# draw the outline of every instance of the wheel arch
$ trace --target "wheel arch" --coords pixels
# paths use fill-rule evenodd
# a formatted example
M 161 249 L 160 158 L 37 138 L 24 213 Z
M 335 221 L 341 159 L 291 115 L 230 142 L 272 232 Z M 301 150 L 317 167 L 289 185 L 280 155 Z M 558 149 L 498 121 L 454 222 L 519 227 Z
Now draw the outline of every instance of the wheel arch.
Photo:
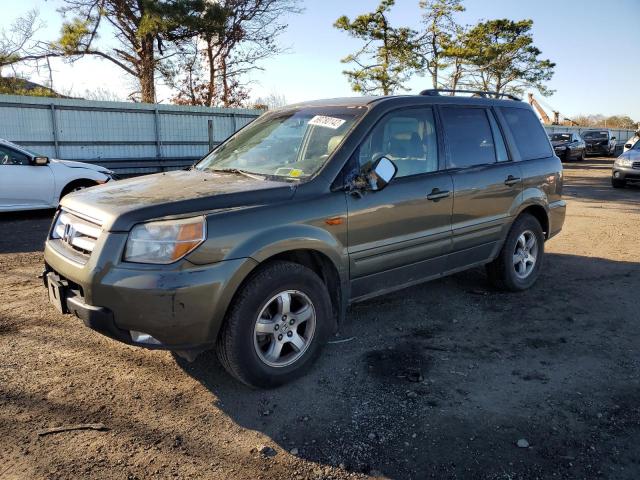
M 78 179 L 74 179 L 66 183 L 66 184 L 60 191 L 58 201 L 73 190 L 74 188 L 79 187 L 86 187 L 95 186 L 99 184 L 96 180 L 88 178 L 80 178 Z
M 545 239 L 548 239 L 550 234 L 549 216 L 548 209 L 543 206 L 539 204 L 534 203 L 523 207 L 518 213 L 514 219 L 514 222 L 519 217 L 524 214 L 528 214 L 532 216 L 537 219 L 541 226 L 544 234 Z
M 332 306 L 333 320 L 332 330 L 336 331 L 339 324 L 345 317 L 348 300 L 348 279 L 341 272 L 338 265 L 324 250 L 307 246 L 299 246 L 295 248 L 277 248 L 273 245 L 267 250 L 257 253 L 250 258 L 252 265 L 240 280 L 232 283 L 233 292 L 227 296 L 228 300 L 222 308 L 222 320 L 218 326 L 216 336 L 222 331 L 222 325 L 226 320 L 229 310 L 236 300 L 237 295 L 254 276 L 267 266 L 276 261 L 287 261 L 305 266 L 315 272 L 327 287 Z

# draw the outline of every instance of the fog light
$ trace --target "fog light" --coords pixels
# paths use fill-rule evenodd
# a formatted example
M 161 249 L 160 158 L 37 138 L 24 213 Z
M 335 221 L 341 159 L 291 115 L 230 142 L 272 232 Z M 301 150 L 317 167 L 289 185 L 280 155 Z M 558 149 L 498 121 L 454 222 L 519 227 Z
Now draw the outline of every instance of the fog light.
M 137 343 L 155 345 L 160 345 L 161 342 L 147 333 L 135 331 L 131 330 L 130 333 L 132 340 Z
M 616 172 L 618 171 L 614 172 L 614 176 L 615 178 L 619 178 L 620 176 L 620 172 Z

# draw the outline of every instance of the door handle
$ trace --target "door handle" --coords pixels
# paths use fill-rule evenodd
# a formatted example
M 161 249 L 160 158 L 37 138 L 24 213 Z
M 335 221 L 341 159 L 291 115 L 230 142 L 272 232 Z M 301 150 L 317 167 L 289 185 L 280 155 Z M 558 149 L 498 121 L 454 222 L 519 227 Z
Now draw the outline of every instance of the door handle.
M 504 184 L 508 186 L 512 186 L 520 182 L 522 178 L 518 177 L 514 177 L 513 175 L 509 175 L 505 181 L 504 180 Z
M 442 191 L 437 188 L 434 188 L 430 194 L 428 194 L 426 198 L 431 201 L 437 201 L 443 198 L 449 197 L 450 195 L 450 191 Z

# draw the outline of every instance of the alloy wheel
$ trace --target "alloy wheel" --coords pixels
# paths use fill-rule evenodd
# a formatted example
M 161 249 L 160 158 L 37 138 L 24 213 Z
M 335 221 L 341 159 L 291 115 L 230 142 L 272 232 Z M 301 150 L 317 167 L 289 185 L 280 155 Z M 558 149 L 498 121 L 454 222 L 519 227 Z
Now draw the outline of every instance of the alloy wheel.
M 525 279 L 531 274 L 535 267 L 538 254 L 538 242 L 534 233 L 530 230 L 526 230 L 518 237 L 513 256 L 513 264 L 516 276 L 521 279 Z
M 302 357 L 312 342 L 316 327 L 316 312 L 312 302 L 306 294 L 297 290 L 287 290 L 277 294 L 265 303 L 256 320 L 254 328 L 254 345 L 256 353 L 262 362 L 271 367 L 285 367 L 294 363 Z

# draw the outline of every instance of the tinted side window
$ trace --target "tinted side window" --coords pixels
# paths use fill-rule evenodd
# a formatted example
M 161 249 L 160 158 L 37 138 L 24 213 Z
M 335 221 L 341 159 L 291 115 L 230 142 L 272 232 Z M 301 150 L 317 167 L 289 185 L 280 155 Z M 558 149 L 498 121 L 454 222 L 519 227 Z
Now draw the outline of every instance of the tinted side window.
M 446 140 L 451 153 L 449 168 L 461 168 L 492 163 L 496 162 L 496 154 L 492 132 L 486 110 L 482 108 L 450 107 L 442 107 L 443 126 L 446 136 Z
M 378 123 L 360 146 L 358 157 L 360 166 L 373 162 L 381 156 L 385 156 L 393 161 L 398 168 L 397 176 L 401 177 L 438 171 L 438 160 L 437 137 L 433 112 L 431 108 L 421 108 L 419 109 L 408 109 L 390 113 Z
M 0 165 L 30 165 L 30 161 L 29 157 L 21 153 L 0 145 Z
M 546 133 L 539 120 L 531 110 L 518 108 L 501 107 L 501 111 L 514 138 L 522 160 L 527 160 L 547 157 L 552 155 L 551 149 Z

